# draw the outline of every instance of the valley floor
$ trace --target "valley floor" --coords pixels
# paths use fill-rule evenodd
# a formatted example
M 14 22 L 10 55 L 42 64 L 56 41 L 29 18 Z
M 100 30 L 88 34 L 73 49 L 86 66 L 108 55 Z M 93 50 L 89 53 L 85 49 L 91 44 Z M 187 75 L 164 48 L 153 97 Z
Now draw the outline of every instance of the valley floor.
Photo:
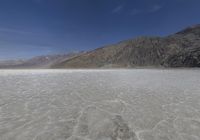
M 128 70 L 122 69 L 120 70 L 0 70 L 0 140 L 200 140 L 200 135 L 200 69 L 130 69 Z

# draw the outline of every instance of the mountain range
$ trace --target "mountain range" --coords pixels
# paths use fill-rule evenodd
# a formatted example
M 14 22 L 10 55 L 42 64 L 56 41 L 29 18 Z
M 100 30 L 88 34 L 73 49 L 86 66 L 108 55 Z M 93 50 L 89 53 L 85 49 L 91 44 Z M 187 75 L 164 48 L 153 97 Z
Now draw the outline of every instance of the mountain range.
M 49 55 L 40 56 L 34 57 L 30 59 L 14 60 L 8 60 L 0 61 L 0 69 L 17 69 L 21 68 L 20 69 L 24 68 L 25 69 L 47 69 L 51 67 L 51 66 L 62 62 L 75 56 L 79 54 L 80 53 L 67 53 L 65 54 Z
M 7 65 L 7 67 L 26 68 L 123 68 L 146 67 L 200 67 L 200 24 L 193 26 L 189 27 L 183 30 L 171 35 L 163 37 L 151 37 L 145 36 L 127 40 L 114 44 L 101 47 L 91 51 L 72 54 L 62 55 L 55 55 L 50 57 L 44 56 L 37 57 L 29 60 L 23 61 L 14 65 Z M 6 64 L 2 65 L 0 62 L 0 68 L 6 68 Z

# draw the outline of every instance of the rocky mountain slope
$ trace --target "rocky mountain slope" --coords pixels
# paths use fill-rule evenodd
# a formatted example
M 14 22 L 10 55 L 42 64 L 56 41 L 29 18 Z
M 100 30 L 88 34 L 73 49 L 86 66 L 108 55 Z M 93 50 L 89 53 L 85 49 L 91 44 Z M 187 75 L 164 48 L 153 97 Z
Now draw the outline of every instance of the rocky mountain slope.
M 153 67 L 200 67 L 200 25 L 196 25 L 187 28 L 175 34 L 164 37 L 141 37 L 120 42 L 116 44 L 107 46 L 100 48 L 94 50 L 89 52 L 83 53 L 77 56 L 62 62 L 51 66 L 54 68 L 116 68 L 139 67 L 144 67 L 148 66 Z

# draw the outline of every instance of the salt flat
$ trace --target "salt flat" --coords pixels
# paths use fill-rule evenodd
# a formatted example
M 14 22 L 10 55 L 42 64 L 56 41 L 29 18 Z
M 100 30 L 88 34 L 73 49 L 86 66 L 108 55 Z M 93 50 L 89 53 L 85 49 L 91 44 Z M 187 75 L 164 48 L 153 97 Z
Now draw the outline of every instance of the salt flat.
M 200 70 L 196 69 L 170 69 L 166 70 L 158 69 L 141 69 L 123 70 L 0 70 L 0 140 L 200 140 Z

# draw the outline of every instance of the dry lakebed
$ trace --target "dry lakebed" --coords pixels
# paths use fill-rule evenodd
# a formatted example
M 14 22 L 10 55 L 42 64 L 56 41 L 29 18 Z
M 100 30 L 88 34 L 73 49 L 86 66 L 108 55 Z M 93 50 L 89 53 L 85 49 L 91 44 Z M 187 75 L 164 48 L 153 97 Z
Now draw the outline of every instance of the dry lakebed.
M 0 140 L 200 140 L 200 69 L 126 69 L 110 70 L 0 70 Z

